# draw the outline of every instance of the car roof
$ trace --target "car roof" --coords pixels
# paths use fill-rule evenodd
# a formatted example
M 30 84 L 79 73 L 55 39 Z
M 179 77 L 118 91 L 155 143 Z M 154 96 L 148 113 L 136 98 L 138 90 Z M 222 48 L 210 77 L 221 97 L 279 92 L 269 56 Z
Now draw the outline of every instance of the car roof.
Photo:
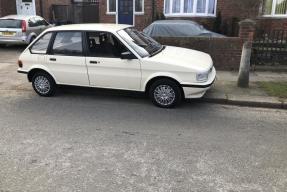
M 192 24 L 199 25 L 197 22 L 189 20 L 159 20 L 155 21 L 151 24 L 168 24 L 166 25 L 175 24 Z
M 0 18 L 1 19 L 8 19 L 23 20 L 27 20 L 33 17 L 38 17 L 40 16 L 32 15 L 10 15 Z
M 104 24 L 100 23 L 102 24 L 78 24 L 64 25 L 51 28 L 46 31 L 81 31 L 85 30 L 90 31 L 96 30 L 94 31 L 100 31 L 115 32 L 129 27 L 133 27 L 131 25 L 115 24 Z

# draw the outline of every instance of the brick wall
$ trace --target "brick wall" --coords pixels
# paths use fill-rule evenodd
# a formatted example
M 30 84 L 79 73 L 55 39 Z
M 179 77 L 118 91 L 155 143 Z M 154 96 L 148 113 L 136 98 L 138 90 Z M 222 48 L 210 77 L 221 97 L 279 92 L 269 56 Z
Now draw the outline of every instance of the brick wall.
M 287 30 L 287 18 L 260 18 L 256 20 L 257 24 L 257 28 L 263 30 L 267 32 L 271 30 Z
M 45 19 L 50 20 L 51 20 L 51 7 L 53 4 L 60 5 L 69 5 L 71 4 L 71 0 L 42 0 L 43 4 L 42 7 L 43 5 L 43 15 L 42 15 Z M 40 5 L 39 1 L 41 0 L 35 0 L 39 3 L 37 3 L 38 11 L 36 12 L 40 12 Z
M 2 17 L 2 8 L 3 10 L 2 4 L 2 0 L 0 0 L 0 17 Z
M 116 15 L 114 14 L 106 14 L 107 12 L 107 1 L 105 0 L 101 0 L 100 3 L 100 9 L 99 7 L 100 13 L 100 23 L 116 23 Z
M 6 16 L 7 15 L 16 14 L 16 1 L 10 0 L 0 0 L 0 17 Z
M 135 27 L 140 30 L 144 29 L 145 27 L 151 23 L 152 23 L 153 8 L 152 1 L 153 0 L 145 0 L 144 15 L 135 15 Z
M 238 70 L 240 62 L 242 50 L 243 41 L 239 37 L 219 38 L 209 38 L 187 37 L 175 38 L 157 37 L 156 40 L 165 45 L 175 46 L 188 48 L 197 50 L 205 52 L 211 55 L 212 59 L 213 57 L 215 68 L 221 70 Z
M 44 17 L 45 19 L 50 20 L 51 12 L 51 6 L 52 4 L 67 5 L 71 4 L 71 0 L 42 0 L 43 14 L 41 12 L 40 0 L 35 0 L 36 12 L 37 15 L 40 15 Z M 17 14 L 16 5 L 16 0 L 0 0 L 0 16 L 5 16 L 11 14 Z

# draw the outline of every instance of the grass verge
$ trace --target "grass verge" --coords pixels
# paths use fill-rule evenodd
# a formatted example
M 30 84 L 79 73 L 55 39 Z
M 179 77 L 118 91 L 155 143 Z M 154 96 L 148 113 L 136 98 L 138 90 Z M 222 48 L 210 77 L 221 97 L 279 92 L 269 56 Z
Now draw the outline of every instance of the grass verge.
M 259 82 L 259 87 L 263 89 L 268 95 L 282 98 L 287 98 L 287 82 Z

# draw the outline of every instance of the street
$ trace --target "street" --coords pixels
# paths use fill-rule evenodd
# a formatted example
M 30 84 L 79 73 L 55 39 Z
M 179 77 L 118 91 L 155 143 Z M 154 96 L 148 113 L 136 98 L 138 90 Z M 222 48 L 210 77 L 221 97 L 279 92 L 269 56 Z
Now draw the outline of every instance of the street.
M 63 88 L 56 97 L 48 98 L 38 97 L 32 89 L 25 76 L 17 73 L 16 61 L 21 49 L 17 47 L 0 48 L 0 188 L 0 192 L 31 192 L 36 191 L 77 192 L 101 192 L 130 191 L 165 192 L 169 191 L 184 192 L 188 191 L 211 192 L 281 192 L 287 191 L 287 111 L 283 110 L 217 105 L 205 103 L 198 100 L 187 101 L 178 109 L 161 109 L 154 106 L 140 94 L 106 91 L 95 89 L 79 89 Z

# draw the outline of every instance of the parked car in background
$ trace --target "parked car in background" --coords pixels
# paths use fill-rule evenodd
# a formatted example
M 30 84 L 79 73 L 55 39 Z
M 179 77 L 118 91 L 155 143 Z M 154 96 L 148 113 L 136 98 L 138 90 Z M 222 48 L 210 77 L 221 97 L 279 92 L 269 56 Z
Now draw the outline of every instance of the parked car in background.
M 46 20 L 41 17 L 37 16 L 36 16 L 14 15 L 11 15 L 0 18 L 0 44 L 5 44 L 3 45 L 12 44 L 29 44 L 41 33 L 48 28 L 52 26 Z
M 18 72 L 26 74 L 34 89 L 41 96 L 50 96 L 54 95 L 58 85 L 69 85 L 138 91 L 147 93 L 155 105 L 166 108 L 173 107 L 179 104 L 183 98 L 201 98 L 211 86 L 215 80 L 216 72 L 211 57 L 205 53 L 193 50 L 182 48 L 162 45 L 146 35 L 127 25 L 105 24 L 79 24 L 77 25 L 66 25 L 52 28 L 47 30 L 39 37 L 20 55 Z
M 208 30 L 206 29 L 201 25 L 193 21 L 187 20 L 159 20 L 154 22 L 144 29 L 143 32 L 147 34 L 148 36 L 153 37 L 195 37 L 193 36 L 200 37 L 225 37 L 225 36 Z

